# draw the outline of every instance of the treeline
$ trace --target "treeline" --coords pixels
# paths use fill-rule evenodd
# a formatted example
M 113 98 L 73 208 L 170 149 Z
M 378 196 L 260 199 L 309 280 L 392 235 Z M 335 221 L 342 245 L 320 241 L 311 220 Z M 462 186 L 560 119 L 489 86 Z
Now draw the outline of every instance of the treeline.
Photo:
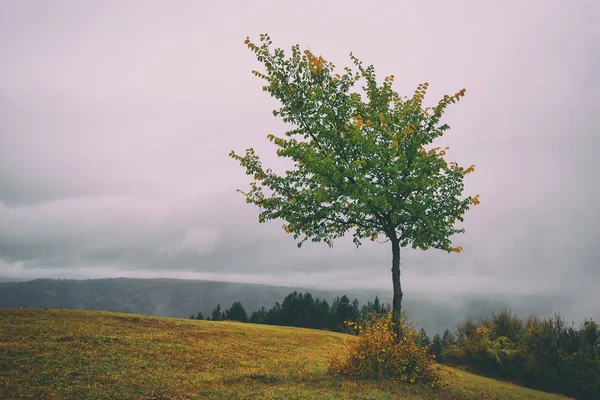
M 206 319 L 215 321 L 226 320 L 273 325 L 300 327 L 316 329 L 327 329 L 333 331 L 351 333 L 343 321 L 361 321 L 370 313 L 376 313 L 383 314 L 389 310 L 389 304 L 382 304 L 377 297 L 361 307 L 357 299 L 351 300 L 345 295 L 336 297 L 330 306 L 327 301 L 312 297 L 311 293 L 301 293 L 294 291 L 285 297 L 282 303 L 277 302 L 269 309 L 262 307 L 249 316 L 241 303 L 236 301 L 228 310 L 222 310 L 219 303 Z M 192 315 L 190 319 L 204 319 L 202 313 Z
M 598 324 L 592 320 L 586 320 L 578 327 L 569 324 L 557 314 L 552 318 L 543 319 L 533 316 L 523 319 L 505 310 L 478 321 L 468 319 L 458 325 L 456 336 L 447 331 L 442 338 L 436 335 L 429 345 L 424 337 L 421 344 L 430 346 L 429 352 L 435 354 L 438 361 L 452 365 L 461 365 L 476 373 L 509 380 L 531 388 L 562 394 L 580 399 L 600 399 L 600 330 Z

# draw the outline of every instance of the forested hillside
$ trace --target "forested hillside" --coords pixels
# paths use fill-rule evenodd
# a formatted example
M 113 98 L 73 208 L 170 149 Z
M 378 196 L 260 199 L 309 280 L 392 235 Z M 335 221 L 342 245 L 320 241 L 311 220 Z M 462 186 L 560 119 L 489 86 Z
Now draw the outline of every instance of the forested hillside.
M 263 307 L 269 309 L 293 291 L 310 292 L 313 297 L 325 300 L 331 305 L 336 296 L 347 295 L 351 300 L 357 298 L 362 306 L 378 296 L 382 303 L 391 303 L 391 292 L 368 290 L 329 291 L 312 289 L 251 284 L 192 280 L 164 279 L 140 279 L 119 278 L 115 279 L 65 280 L 42 279 L 23 282 L 12 282 L 0 283 L 0 308 L 65 308 L 112 311 L 187 318 L 200 312 L 207 317 L 218 303 L 225 310 L 239 300 L 249 314 Z M 484 317 L 504 308 L 509 308 L 522 315 L 536 314 L 542 317 L 550 316 L 559 311 L 568 319 L 563 310 L 553 308 L 552 299 L 540 296 L 516 296 L 496 297 L 445 295 L 441 294 L 434 296 L 427 294 L 411 293 L 404 301 L 405 309 L 418 328 L 425 328 L 429 334 L 442 333 L 446 328 L 453 327 L 468 317 Z

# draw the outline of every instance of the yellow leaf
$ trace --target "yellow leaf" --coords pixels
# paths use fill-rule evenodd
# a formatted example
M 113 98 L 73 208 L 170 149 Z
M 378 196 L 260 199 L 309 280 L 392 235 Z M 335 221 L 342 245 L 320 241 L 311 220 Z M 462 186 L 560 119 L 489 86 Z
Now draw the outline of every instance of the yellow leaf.
M 450 250 L 457 253 L 459 253 L 464 249 L 460 246 L 457 247 L 453 248 Z

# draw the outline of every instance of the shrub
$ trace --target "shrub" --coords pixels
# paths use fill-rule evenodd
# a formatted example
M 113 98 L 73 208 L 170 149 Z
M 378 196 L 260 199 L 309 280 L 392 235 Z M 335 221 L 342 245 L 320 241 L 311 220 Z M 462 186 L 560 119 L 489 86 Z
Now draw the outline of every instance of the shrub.
M 558 314 L 553 318 L 541 319 L 534 315 L 523 321 L 506 310 L 476 323 L 470 319 L 459 325 L 459 341 L 454 345 L 445 346 L 442 351 L 442 356 L 445 363 L 467 366 L 473 372 L 511 380 L 535 389 L 560 393 L 582 399 L 600 399 L 600 330 L 594 321 L 586 320 L 579 329 L 569 325 Z
M 440 366 L 435 362 L 434 355 L 427 355 L 427 348 L 421 348 L 417 343 L 417 334 L 412 326 L 403 323 L 402 329 L 403 335 L 398 341 L 394 332 L 391 313 L 384 315 L 374 315 L 364 320 L 360 325 L 353 322 L 347 322 L 348 326 L 358 331 L 358 337 L 349 344 L 348 352 L 341 357 L 333 357 L 330 361 L 329 369 L 331 373 L 352 377 L 372 378 L 376 379 L 389 378 L 398 379 L 404 382 L 424 384 L 432 386 L 441 384 Z

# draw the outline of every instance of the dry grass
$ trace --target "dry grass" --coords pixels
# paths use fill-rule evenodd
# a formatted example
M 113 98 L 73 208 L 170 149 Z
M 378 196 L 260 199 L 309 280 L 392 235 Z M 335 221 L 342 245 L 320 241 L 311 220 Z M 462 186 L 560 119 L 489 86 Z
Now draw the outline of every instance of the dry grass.
M 25 309 L 0 309 L 0 398 L 5 399 L 212 399 L 457 399 L 556 399 L 564 397 L 527 389 L 447 368 L 451 385 L 445 390 L 402 384 L 390 380 L 374 381 L 349 380 L 327 374 L 327 366 L 330 354 L 342 351 L 345 342 L 354 338 L 347 335 L 314 330 L 225 322 L 212 322 L 90 311 Z

